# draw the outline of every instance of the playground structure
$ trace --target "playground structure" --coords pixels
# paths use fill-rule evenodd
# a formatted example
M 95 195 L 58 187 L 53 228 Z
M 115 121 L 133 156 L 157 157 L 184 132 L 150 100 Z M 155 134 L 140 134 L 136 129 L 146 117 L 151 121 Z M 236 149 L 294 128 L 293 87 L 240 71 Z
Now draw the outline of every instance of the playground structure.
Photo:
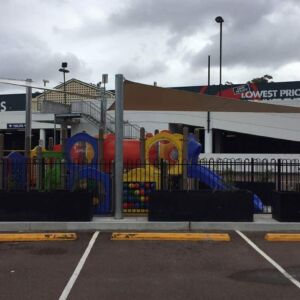
M 55 145 L 51 151 L 36 146 L 31 152 L 31 160 L 30 164 L 20 153 L 10 153 L 5 160 L 4 169 L 5 184 L 6 189 L 22 189 L 31 188 L 42 191 L 65 189 L 72 191 L 86 189 L 94 192 L 95 204 L 95 214 L 108 214 L 112 212 L 113 176 L 113 167 L 115 143 L 115 136 L 111 133 L 97 139 L 83 132 L 75 135 L 67 139 L 64 153 L 59 145 Z M 129 139 L 123 139 L 123 159 L 124 163 L 123 180 L 123 212 L 147 213 L 150 194 L 155 190 L 165 189 L 167 184 L 175 185 L 177 181 L 182 181 L 184 189 L 190 190 L 196 184 L 201 183 L 214 190 L 230 190 L 235 187 L 227 183 L 216 173 L 198 163 L 202 147 L 193 134 L 187 135 L 173 134 L 168 131 L 163 131 L 154 135 L 148 134 L 139 140 Z M 253 199 L 256 212 L 262 210 L 262 202 L 255 194 Z

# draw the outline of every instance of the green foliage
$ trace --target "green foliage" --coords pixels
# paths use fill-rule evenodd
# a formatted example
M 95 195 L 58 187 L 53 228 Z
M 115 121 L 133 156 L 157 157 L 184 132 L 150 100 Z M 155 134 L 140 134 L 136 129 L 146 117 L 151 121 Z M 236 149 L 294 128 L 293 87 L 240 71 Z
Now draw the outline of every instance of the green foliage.
M 261 77 L 254 78 L 250 81 L 246 82 L 249 83 L 266 83 L 270 82 L 271 78 L 272 79 L 274 78 L 270 75 L 267 74 Z

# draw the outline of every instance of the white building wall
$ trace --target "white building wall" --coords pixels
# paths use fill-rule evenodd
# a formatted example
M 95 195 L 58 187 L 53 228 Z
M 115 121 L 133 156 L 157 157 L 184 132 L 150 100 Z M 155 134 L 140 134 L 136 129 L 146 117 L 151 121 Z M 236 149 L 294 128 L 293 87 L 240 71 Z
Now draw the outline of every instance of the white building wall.
M 210 125 L 211 129 L 219 129 L 255 135 L 294 141 L 300 141 L 300 129 L 299 124 L 300 118 L 300 114 L 261 113 L 238 113 L 216 112 L 211 112 L 210 119 L 211 117 Z M 147 132 L 152 132 L 156 129 L 162 130 L 164 129 L 168 129 L 168 124 L 171 123 L 187 124 L 207 128 L 207 112 L 168 112 L 146 111 L 136 112 L 138 111 L 126 111 L 124 114 L 124 118 L 130 122 L 145 128 Z
M 162 130 L 168 129 L 169 123 L 188 124 L 194 126 L 205 127 L 207 123 L 207 112 L 175 112 L 177 111 L 172 112 L 166 111 L 168 112 L 160 111 L 124 111 L 124 119 L 128 121 L 141 127 L 145 127 L 146 132 L 154 132 L 155 129 Z
M 0 129 L 7 129 L 7 124 L 12 123 L 25 123 L 25 111 L 11 111 L 7 112 L 0 112 Z M 53 128 L 54 115 L 52 114 L 47 114 L 33 113 L 32 116 L 32 129 L 49 129 Z M 48 122 L 52 122 L 52 124 L 50 123 L 46 123 Z
M 80 133 L 84 131 L 89 134 L 89 135 L 94 136 L 98 135 L 99 129 L 95 126 L 97 125 L 92 124 L 83 118 L 81 118 L 79 123 L 75 124 L 72 125 L 71 134 L 72 135 L 76 135 L 74 134 Z

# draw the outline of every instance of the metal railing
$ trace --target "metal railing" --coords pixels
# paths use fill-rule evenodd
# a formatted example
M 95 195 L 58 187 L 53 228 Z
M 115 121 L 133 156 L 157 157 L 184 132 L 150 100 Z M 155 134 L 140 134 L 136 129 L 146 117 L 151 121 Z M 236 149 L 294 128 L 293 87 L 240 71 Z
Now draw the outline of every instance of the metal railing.
M 208 189 L 217 190 L 234 190 L 238 188 L 251 190 L 261 198 L 264 206 L 263 211 L 267 213 L 271 212 L 270 208 L 272 204 L 271 198 L 273 191 L 295 191 L 300 192 L 300 162 L 296 160 L 256 160 L 252 159 L 240 160 L 213 160 L 202 160 L 198 163 L 183 163 L 173 162 L 172 164 L 162 160 L 142 164 L 140 161 L 128 161 L 124 163 L 123 177 L 124 187 L 124 211 L 138 213 L 147 212 L 149 198 L 153 190 L 167 190 L 171 191 Z M 112 162 L 99 164 L 87 163 L 66 163 L 59 159 L 21 159 L 15 160 L 4 158 L 0 161 L 0 190 L 8 191 L 21 190 L 51 191 L 56 190 L 66 190 L 73 191 L 80 190 L 93 191 L 96 207 L 96 212 L 103 213 L 111 213 L 113 209 L 114 166 Z
M 102 116 L 100 107 L 92 101 L 77 101 L 71 103 L 71 109 L 72 113 L 79 113 L 83 115 L 86 119 L 95 125 L 99 127 L 104 122 L 101 119 Z M 140 127 L 131 123 L 127 121 L 124 121 L 123 129 L 124 131 L 123 133 L 125 138 L 138 138 L 140 133 Z M 115 119 L 109 114 L 105 114 L 106 118 L 105 122 L 107 131 L 113 133 L 115 132 Z

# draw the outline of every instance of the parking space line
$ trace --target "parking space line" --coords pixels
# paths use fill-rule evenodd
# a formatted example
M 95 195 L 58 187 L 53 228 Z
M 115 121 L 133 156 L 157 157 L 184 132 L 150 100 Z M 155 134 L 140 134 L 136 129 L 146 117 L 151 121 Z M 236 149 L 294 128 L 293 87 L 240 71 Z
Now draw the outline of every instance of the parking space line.
M 96 231 L 93 235 L 85 251 L 75 269 L 72 275 L 64 289 L 59 299 L 60 300 L 66 300 L 71 290 L 81 271 L 90 252 L 99 234 L 99 231 Z
M 251 241 L 248 237 L 238 230 L 235 230 L 236 233 L 243 239 L 255 250 L 262 256 L 271 264 L 285 277 L 289 280 L 297 287 L 300 289 L 300 282 L 298 281 L 283 268 L 269 256 L 258 247 L 255 243 Z
M 134 240 L 132 241 L 141 240 L 159 240 L 180 241 L 230 241 L 230 236 L 226 233 L 176 233 L 172 232 L 168 233 L 154 232 L 116 232 L 112 233 L 111 240 Z

